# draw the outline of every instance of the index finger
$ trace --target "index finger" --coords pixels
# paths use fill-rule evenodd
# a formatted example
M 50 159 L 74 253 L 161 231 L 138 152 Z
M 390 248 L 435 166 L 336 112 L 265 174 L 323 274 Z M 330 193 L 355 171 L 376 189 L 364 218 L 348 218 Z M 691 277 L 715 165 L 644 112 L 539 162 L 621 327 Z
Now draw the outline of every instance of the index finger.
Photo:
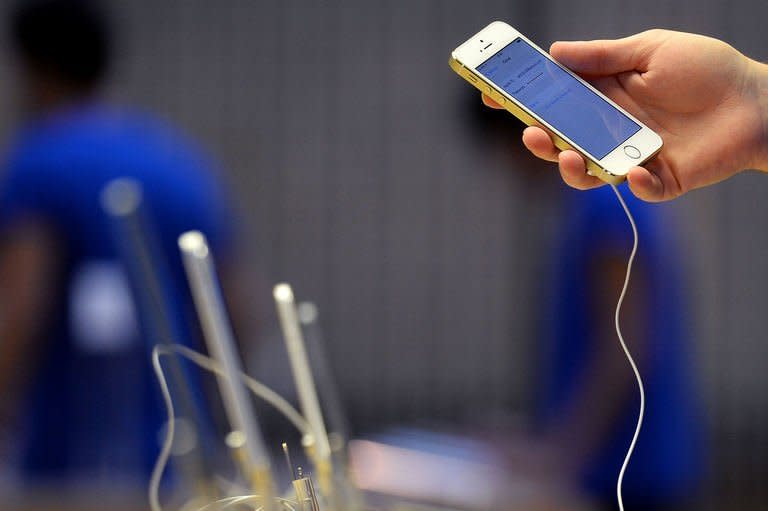
M 482 100 L 485 105 L 492 108 L 497 109 L 502 109 L 504 108 L 488 96 L 486 94 L 482 93 Z
M 572 150 L 566 150 L 559 153 L 558 158 L 559 168 L 563 181 L 574 189 L 585 190 L 598 187 L 606 184 L 598 178 L 588 174 L 585 162 L 582 156 Z

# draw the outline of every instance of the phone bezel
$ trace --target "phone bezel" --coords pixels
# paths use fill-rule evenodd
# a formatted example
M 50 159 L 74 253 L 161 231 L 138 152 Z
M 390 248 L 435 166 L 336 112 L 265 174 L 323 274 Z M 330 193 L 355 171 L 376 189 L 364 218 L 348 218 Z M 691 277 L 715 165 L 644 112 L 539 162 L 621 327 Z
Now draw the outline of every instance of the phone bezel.
M 635 166 L 643 164 L 658 153 L 663 144 L 661 137 L 639 120 L 614 102 L 586 81 L 558 62 L 545 51 L 513 27 L 502 21 L 494 21 L 457 48 L 452 54 L 453 58 L 473 73 L 477 79 L 482 81 L 485 86 L 493 88 L 495 92 L 514 104 L 532 117 L 535 121 L 561 138 L 570 146 L 614 176 L 624 176 Z M 522 39 L 585 86 L 642 127 L 639 131 L 620 143 L 602 159 L 596 157 L 573 141 L 558 129 L 541 118 L 535 113 L 479 72 L 476 68 L 490 58 L 518 37 Z M 636 147 L 641 153 L 640 158 L 634 159 L 624 154 L 624 147 L 630 145 Z

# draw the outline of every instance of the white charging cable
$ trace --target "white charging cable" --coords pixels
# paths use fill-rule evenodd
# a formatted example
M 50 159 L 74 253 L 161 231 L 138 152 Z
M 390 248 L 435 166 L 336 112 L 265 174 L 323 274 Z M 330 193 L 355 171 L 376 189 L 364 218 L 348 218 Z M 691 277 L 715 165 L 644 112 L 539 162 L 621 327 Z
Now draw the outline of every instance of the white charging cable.
M 633 234 L 633 245 L 630 256 L 628 260 L 624 283 L 619 297 L 615 311 L 615 329 L 622 348 L 634 373 L 638 385 L 640 397 L 640 408 L 635 431 L 619 473 L 616 490 L 619 510 L 624 511 L 624 507 L 622 493 L 622 485 L 624 476 L 636 444 L 642 425 L 645 409 L 645 393 L 642 379 L 636 364 L 627 346 L 622 334 L 620 327 L 620 315 L 621 307 L 627 291 L 632 269 L 638 246 L 638 233 L 635 221 L 624 199 L 616 186 L 611 185 L 630 223 Z
M 202 368 L 219 375 L 225 374 L 223 366 L 214 360 L 185 346 L 177 344 L 170 345 L 156 345 L 152 352 L 152 364 L 158 381 L 165 405 L 167 417 L 166 431 L 161 450 L 151 476 L 148 491 L 151 511 L 163 511 L 159 497 L 159 490 L 162 477 L 171 455 L 175 431 L 175 414 L 172 398 L 161 362 L 161 357 L 175 354 L 185 358 Z M 301 432 L 304 437 L 311 437 L 311 430 L 305 418 L 286 400 L 269 388 L 244 373 L 238 373 L 239 377 L 254 395 L 258 396 L 279 411 Z M 241 502 L 227 503 L 224 508 Z M 252 500 L 253 496 L 244 496 L 243 499 Z M 225 499 L 214 504 L 224 503 Z M 277 499 L 283 501 L 286 499 Z
M 161 476 L 170 455 L 174 431 L 174 415 L 172 402 L 160 361 L 160 356 L 175 353 L 185 357 L 203 368 L 219 374 L 222 370 L 216 362 L 183 346 L 174 345 L 169 347 L 157 346 L 153 351 L 153 364 L 165 402 L 168 415 L 168 422 L 164 444 L 152 476 L 149 492 L 152 511 L 161 511 L 158 496 Z M 635 221 L 624 199 L 616 186 L 611 185 L 630 223 L 633 234 L 633 246 L 628 260 L 624 283 L 615 310 L 615 328 L 619 341 L 632 369 L 638 384 L 640 399 L 639 413 L 635 431 L 619 473 L 616 490 L 619 510 L 624 511 L 622 492 L 622 485 L 625 472 L 634 450 L 642 425 L 645 408 L 645 394 L 643 382 L 640 373 L 623 337 L 620 327 L 620 312 L 628 287 L 632 269 L 638 246 L 638 233 Z M 308 425 L 302 416 L 288 403 L 269 389 L 244 374 L 239 375 L 251 390 L 281 411 L 294 423 L 299 430 L 305 433 L 309 432 Z M 231 505 L 242 502 L 236 499 L 250 499 L 250 496 L 224 499 L 213 504 L 226 503 Z

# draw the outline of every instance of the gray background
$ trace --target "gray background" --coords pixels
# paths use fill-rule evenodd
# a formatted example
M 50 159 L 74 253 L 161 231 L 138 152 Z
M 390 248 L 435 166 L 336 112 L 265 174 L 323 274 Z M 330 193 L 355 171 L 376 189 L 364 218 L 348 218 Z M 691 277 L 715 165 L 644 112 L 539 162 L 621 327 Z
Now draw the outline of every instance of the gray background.
M 450 50 L 492 19 L 507 19 L 545 47 L 556 39 L 616 37 L 654 26 L 720 36 L 752 57 L 768 61 L 768 2 L 695 0 L 627 2 L 592 0 L 378 2 L 202 1 L 113 0 L 122 42 L 113 88 L 115 97 L 145 106 L 180 124 L 221 160 L 243 216 L 253 316 L 270 328 L 269 284 L 288 279 L 300 297 L 316 301 L 344 398 L 358 430 L 403 420 L 432 419 L 455 420 L 483 407 L 525 412 L 537 323 L 547 312 L 538 310 L 542 273 L 562 211 L 558 200 L 562 185 L 552 167 L 534 160 L 521 147 L 517 120 L 481 109 L 478 96 L 446 66 Z M 713 491 L 737 506 L 739 497 L 759 509 L 767 509 L 765 485 L 768 454 L 768 382 L 766 377 L 768 308 L 768 179 L 748 173 L 715 188 L 699 191 L 663 208 L 680 223 L 694 306 L 687 320 L 696 342 L 696 361 L 712 430 Z M 7 114 L 0 116 L 0 139 L 7 140 L 14 118 L 6 59 L 0 69 L 0 94 Z

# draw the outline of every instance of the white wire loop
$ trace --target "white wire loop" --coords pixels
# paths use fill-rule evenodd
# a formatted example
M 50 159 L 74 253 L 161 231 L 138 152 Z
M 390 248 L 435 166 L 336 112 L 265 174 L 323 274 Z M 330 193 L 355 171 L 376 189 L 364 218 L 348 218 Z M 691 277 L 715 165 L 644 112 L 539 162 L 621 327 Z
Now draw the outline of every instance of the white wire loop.
M 166 432 L 162 447 L 151 476 L 148 491 L 151 511 L 163 511 L 159 501 L 159 491 L 160 483 L 171 453 L 175 431 L 175 414 L 171 395 L 161 363 L 161 357 L 173 354 L 180 355 L 202 368 L 217 374 L 223 374 L 223 369 L 218 362 L 185 346 L 177 344 L 170 345 L 155 345 L 152 354 L 152 364 L 162 393 L 167 415 L 167 423 Z M 274 391 L 244 373 L 240 373 L 239 376 L 252 393 L 267 402 L 279 411 L 300 431 L 303 436 L 311 436 L 311 430 L 306 420 L 291 404 Z M 258 496 L 247 496 L 245 497 L 235 497 L 231 499 L 247 499 L 242 501 L 237 501 L 237 505 L 252 501 Z M 227 502 L 224 507 L 235 505 L 226 499 L 209 504 L 210 506 Z M 289 501 L 278 499 L 290 509 Z M 203 509 L 209 509 L 206 505 Z
M 222 511 L 229 508 L 262 501 L 260 495 L 248 495 L 243 496 L 228 497 L 210 503 L 198 509 L 197 511 Z M 284 498 L 276 497 L 273 499 L 289 511 L 295 511 L 295 502 Z M 253 508 L 258 511 L 262 509 L 262 506 L 258 505 Z
M 159 490 L 160 482 L 171 452 L 175 430 L 175 415 L 171 396 L 160 360 L 161 356 L 177 354 L 189 360 L 204 369 L 219 374 L 223 373 L 221 366 L 214 360 L 182 345 L 158 345 L 153 349 L 152 356 L 153 367 L 161 389 L 167 413 L 168 421 L 165 438 L 150 480 L 149 491 L 150 508 L 154 511 L 163 511 L 159 501 Z M 635 362 L 628 348 L 620 328 L 620 314 L 622 305 L 627 292 L 633 265 L 637 251 L 639 238 L 635 221 L 624 199 L 616 186 L 611 185 L 630 223 L 633 235 L 633 246 L 628 260 L 624 282 L 617 303 L 614 317 L 616 334 L 636 379 L 640 397 L 640 405 L 636 427 L 618 476 L 616 490 L 619 511 L 624 511 L 622 488 L 625 473 L 635 448 L 642 426 L 645 409 L 645 393 L 642 378 Z M 311 431 L 307 422 L 293 406 L 273 391 L 244 373 L 240 373 L 240 378 L 253 393 L 273 406 L 292 422 L 303 435 L 310 435 Z M 211 502 L 197 511 L 220 510 L 250 503 L 260 499 L 255 495 L 230 497 Z M 288 511 L 294 511 L 291 500 L 277 499 Z M 257 511 L 263 508 L 258 506 Z
M 615 311 L 615 327 L 618 339 L 632 369 L 638 385 L 640 398 L 640 406 L 635 431 L 620 470 L 617 481 L 616 491 L 619 510 L 624 511 L 624 506 L 622 492 L 622 486 L 625 473 L 634 450 L 641 430 L 645 411 L 645 394 L 643 382 L 640 373 L 623 337 L 620 327 L 620 312 L 628 287 L 634 260 L 637 252 L 639 239 L 635 221 L 624 199 L 616 186 L 611 185 L 631 225 L 633 236 L 633 246 L 628 260 L 625 278 Z

